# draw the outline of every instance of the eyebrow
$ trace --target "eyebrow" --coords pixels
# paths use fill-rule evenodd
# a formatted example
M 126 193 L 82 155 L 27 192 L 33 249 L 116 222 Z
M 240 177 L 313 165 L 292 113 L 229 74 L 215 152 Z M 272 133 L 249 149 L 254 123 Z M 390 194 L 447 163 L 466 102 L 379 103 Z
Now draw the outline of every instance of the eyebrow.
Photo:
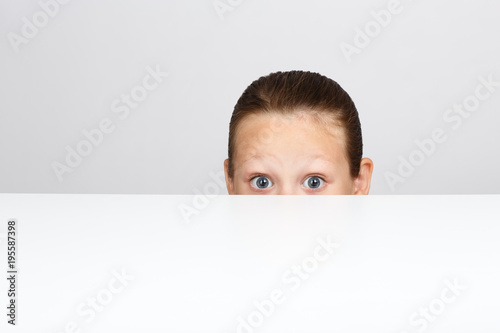
M 271 154 L 265 154 L 265 155 L 258 152 L 254 154 L 253 154 L 242 162 L 242 164 L 243 164 L 252 159 L 261 159 L 259 160 L 266 159 L 270 157 L 272 157 L 271 158 L 279 161 L 277 157 L 275 155 Z M 311 155 L 307 155 L 307 157 L 303 157 L 311 161 L 315 161 L 317 160 L 328 163 L 329 164 L 334 165 L 334 163 L 330 160 L 326 158 L 324 154 L 315 154 Z
M 257 153 L 251 154 L 250 155 L 250 156 L 243 161 L 242 160 L 242 164 L 243 164 L 252 159 L 265 159 L 269 157 L 274 158 L 272 159 L 278 160 L 277 157 L 272 154 L 267 154 L 265 155 L 258 152 Z

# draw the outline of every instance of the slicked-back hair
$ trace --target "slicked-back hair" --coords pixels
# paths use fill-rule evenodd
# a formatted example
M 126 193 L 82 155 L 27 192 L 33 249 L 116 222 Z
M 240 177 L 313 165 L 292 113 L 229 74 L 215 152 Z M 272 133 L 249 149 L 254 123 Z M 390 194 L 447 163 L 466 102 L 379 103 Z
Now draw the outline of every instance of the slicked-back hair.
M 228 151 L 228 174 L 231 179 L 234 175 L 234 165 L 233 160 L 235 152 L 235 142 L 238 126 L 243 119 L 251 114 L 267 113 L 288 114 L 300 111 L 310 112 L 315 115 L 319 113 L 328 116 L 344 129 L 345 137 L 344 152 L 349 164 L 351 177 L 356 178 L 359 174 L 361 161 L 363 153 L 362 132 L 358 113 L 354 103 L 348 94 L 337 82 L 321 74 L 305 71 L 289 71 L 285 72 L 277 72 L 261 77 L 250 84 L 237 101 L 230 121 Z

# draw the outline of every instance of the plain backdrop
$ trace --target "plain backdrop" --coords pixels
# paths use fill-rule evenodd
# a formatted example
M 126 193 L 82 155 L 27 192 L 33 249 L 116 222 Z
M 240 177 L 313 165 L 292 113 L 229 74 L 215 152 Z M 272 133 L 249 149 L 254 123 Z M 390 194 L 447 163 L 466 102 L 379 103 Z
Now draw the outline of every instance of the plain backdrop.
M 398 1 L 295 1 L 287 0 L 99 1 L 95 0 L 59 2 L 54 0 L 16 1 L 0 0 L 0 180 L 0 192 L 182 194 L 213 193 L 226 194 L 226 188 L 213 175 L 220 175 L 226 158 L 229 121 L 235 103 L 245 88 L 254 80 L 275 71 L 297 69 L 318 72 L 335 80 L 350 94 L 359 111 L 364 139 L 364 154 L 375 162 L 370 194 L 492 194 L 500 192 L 500 113 L 500 88 L 494 82 L 500 82 L 500 2 L 491 0 L 461 1 L 402 0 Z M 84 131 L 91 133 L 104 122 L 109 133 L 95 136 L 90 147 Z M 133 93 L 139 101 L 126 110 L 122 97 Z M 442 142 L 428 144 L 436 128 L 447 139 Z M 71 160 L 73 168 L 67 162 L 69 152 L 79 149 L 87 155 Z M 387 175 L 401 177 L 391 186 Z M 155 71 L 163 73 L 155 80 L 147 75 Z M 427 150 L 419 148 L 415 141 L 428 143 Z M 472 110 L 455 113 L 453 107 Z M 493 82 L 485 88 L 484 80 Z M 144 79 L 150 89 L 143 88 Z

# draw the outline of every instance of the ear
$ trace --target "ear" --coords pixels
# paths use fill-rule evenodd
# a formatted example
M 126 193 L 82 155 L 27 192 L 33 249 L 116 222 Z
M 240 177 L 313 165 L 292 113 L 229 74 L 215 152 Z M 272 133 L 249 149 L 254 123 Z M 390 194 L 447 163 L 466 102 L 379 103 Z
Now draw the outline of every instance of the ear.
M 354 181 L 354 195 L 368 195 L 370 189 L 372 172 L 373 172 L 373 161 L 368 158 L 362 158 L 360 165 L 360 171 L 358 177 Z
M 225 159 L 224 164 L 224 169 L 226 184 L 227 190 L 230 195 L 234 194 L 234 188 L 232 179 L 229 177 L 228 170 L 229 160 L 227 159 Z

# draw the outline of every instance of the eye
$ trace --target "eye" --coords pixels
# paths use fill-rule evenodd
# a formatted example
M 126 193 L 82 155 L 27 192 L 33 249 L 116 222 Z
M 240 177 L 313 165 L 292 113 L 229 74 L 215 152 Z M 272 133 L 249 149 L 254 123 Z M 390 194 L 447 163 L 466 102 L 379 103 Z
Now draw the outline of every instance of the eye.
M 253 178 L 252 178 L 250 182 L 252 186 L 257 188 L 260 189 L 265 189 L 270 187 L 274 185 L 273 184 L 269 178 L 265 176 L 257 176 Z
M 324 184 L 324 180 L 318 176 L 312 176 L 310 177 L 309 177 L 304 181 L 302 185 L 309 188 L 313 189 L 317 189 L 323 186 Z

